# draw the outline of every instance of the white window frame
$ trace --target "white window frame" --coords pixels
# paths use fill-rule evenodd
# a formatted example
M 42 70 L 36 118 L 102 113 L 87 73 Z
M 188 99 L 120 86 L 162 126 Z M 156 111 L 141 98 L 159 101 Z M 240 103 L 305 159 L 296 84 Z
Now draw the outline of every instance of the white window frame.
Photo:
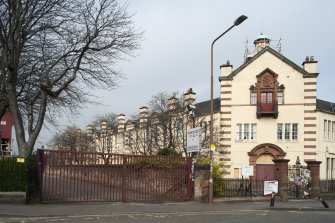
M 285 132 L 284 130 L 284 139 L 288 141 L 291 140 L 291 123 L 285 123 L 284 128 Z
M 293 140 L 297 141 L 298 139 L 298 132 L 299 134 L 298 127 L 298 123 L 292 123 L 292 132 L 291 130 L 292 134 L 292 140 Z
M 330 162 L 331 160 L 328 156 L 326 159 L 326 178 L 328 181 L 330 174 Z
M 242 134 L 242 125 L 243 124 L 239 123 L 237 124 L 236 125 L 236 140 L 238 140 L 239 141 L 243 139 Z
M 257 124 L 255 123 L 237 123 L 236 126 L 236 136 L 235 140 L 238 141 L 256 141 L 257 133 Z
M 277 100 L 278 104 L 284 104 L 284 92 L 277 92 Z
M 331 159 L 330 163 L 331 161 L 330 166 L 330 178 L 333 179 L 334 177 L 334 163 L 335 159 L 333 158 L 331 158 Z
M 277 140 L 279 141 L 283 141 L 283 132 L 284 134 L 283 128 L 283 124 L 282 123 L 278 123 L 277 126 Z
M 328 139 L 327 138 L 327 120 L 324 120 L 324 140 Z
M 257 124 L 253 123 L 251 125 L 251 135 L 250 133 L 251 139 L 252 141 L 256 141 L 257 137 Z
M 250 138 L 250 131 L 249 124 L 244 124 L 243 133 L 243 139 L 245 140 L 249 140 Z
M 255 105 L 257 104 L 257 93 L 255 92 L 251 92 L 250 95 L 250 104 Z
M 328 138 L 327 136 L 328 141 L 332 140 L 331 139 L 331 122 L 332 121 L 328 120 L 328 124 L 327 131 L 328 135 L 327 133 Z

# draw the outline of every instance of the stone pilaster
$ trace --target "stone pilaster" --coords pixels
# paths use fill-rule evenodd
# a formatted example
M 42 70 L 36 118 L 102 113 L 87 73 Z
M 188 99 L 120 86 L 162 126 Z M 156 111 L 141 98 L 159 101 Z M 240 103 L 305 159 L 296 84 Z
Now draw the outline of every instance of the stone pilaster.
M 310 195 L 312 198 L 316 198 L 319 197 L 320 193 L 320 164 L 323 162 L 319 161 L 316 161 L 313 160 L 309 161 L 305 161 L 307 164 L 307 168 L 310 170 L 311 174 L 311 190 Z
M 288 201 L 288 162 L 291 160 L 285 159 L 273 159 L 273 161 L 275 164 L 275 170 L 274 177 L 275 175 L 275 180 L 278 180 L 278 189 L 279 195 L 282 201 Z

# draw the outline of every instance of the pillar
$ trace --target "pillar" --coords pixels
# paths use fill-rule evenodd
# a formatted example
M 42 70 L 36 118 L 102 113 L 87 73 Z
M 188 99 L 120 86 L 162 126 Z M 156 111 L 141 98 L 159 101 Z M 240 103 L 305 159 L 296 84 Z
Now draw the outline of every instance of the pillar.
M 315 161 L 312 160 L 308 161 L 304 161 L 307 163 L 307 167 L 310 171 L 311 173 L 311 190 L 310 194 L 311 198 L 315 198 L 319 197 L 320 193 L 320 164 L 323 162 L 319 161 Z
M 288 201 L 288 162 L 291 160 L 285 159 L 273 159 L 273 161 L 275 164 L 275 175 L 274 173 L 275 178 L 278 182 L 278 190 L 281 201 Z

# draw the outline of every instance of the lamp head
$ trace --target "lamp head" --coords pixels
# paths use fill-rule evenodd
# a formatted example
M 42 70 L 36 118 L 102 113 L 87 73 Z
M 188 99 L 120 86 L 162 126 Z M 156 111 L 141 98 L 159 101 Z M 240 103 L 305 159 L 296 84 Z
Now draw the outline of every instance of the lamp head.
M 237 18 L 234 22 L 234 25 L 237 26 L 242 23 L 242 22 L 248 18 L 247 16 L 243 15 L 241 15 L 241 16 Z

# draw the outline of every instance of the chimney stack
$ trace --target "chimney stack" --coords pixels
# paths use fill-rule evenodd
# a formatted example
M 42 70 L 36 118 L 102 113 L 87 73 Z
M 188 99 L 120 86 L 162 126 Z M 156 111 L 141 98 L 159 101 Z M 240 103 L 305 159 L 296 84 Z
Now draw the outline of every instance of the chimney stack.
M 117 118 L 118 127 L 118 131 L 119 133 L 124 132 L 125 126 L 125 115 L 123 114 L 119 114 Z
M 87 125 L 86 129 L 86 133 L 88 138 L 91 139 L 93 138 L 93 126 L 91 125 Z
M 185 96 L 184 103 L 185 106 L 194 104 L 195 100 L 195 95 L 197 94 L 193 92 L 192 88 L 191 88 L 183 95 Z
M 168 110 L 173 110 L 177 108 L 178 106 L 178 99 L 174 96 L 172 96 L 172 97 L 168 99 Z
M 146 123 L 148 118 L 148 107 L 144 106 L 139 109 L 140 115 L 140 124 Z
M 304 62 L 302 63 L 303 67 L 303 69 L 309 73 L 313 74 L 317 73 L 317 62 L 319 61 L 314 60 L 314 56 L 306 56 L 306 58 Z
M 229 60 L 227 60 L 227 63 L 220 66 L 221 73 L 221 77 L 225 77 L 229 76 L 232 73 L 233 65 L 231 65 Z

